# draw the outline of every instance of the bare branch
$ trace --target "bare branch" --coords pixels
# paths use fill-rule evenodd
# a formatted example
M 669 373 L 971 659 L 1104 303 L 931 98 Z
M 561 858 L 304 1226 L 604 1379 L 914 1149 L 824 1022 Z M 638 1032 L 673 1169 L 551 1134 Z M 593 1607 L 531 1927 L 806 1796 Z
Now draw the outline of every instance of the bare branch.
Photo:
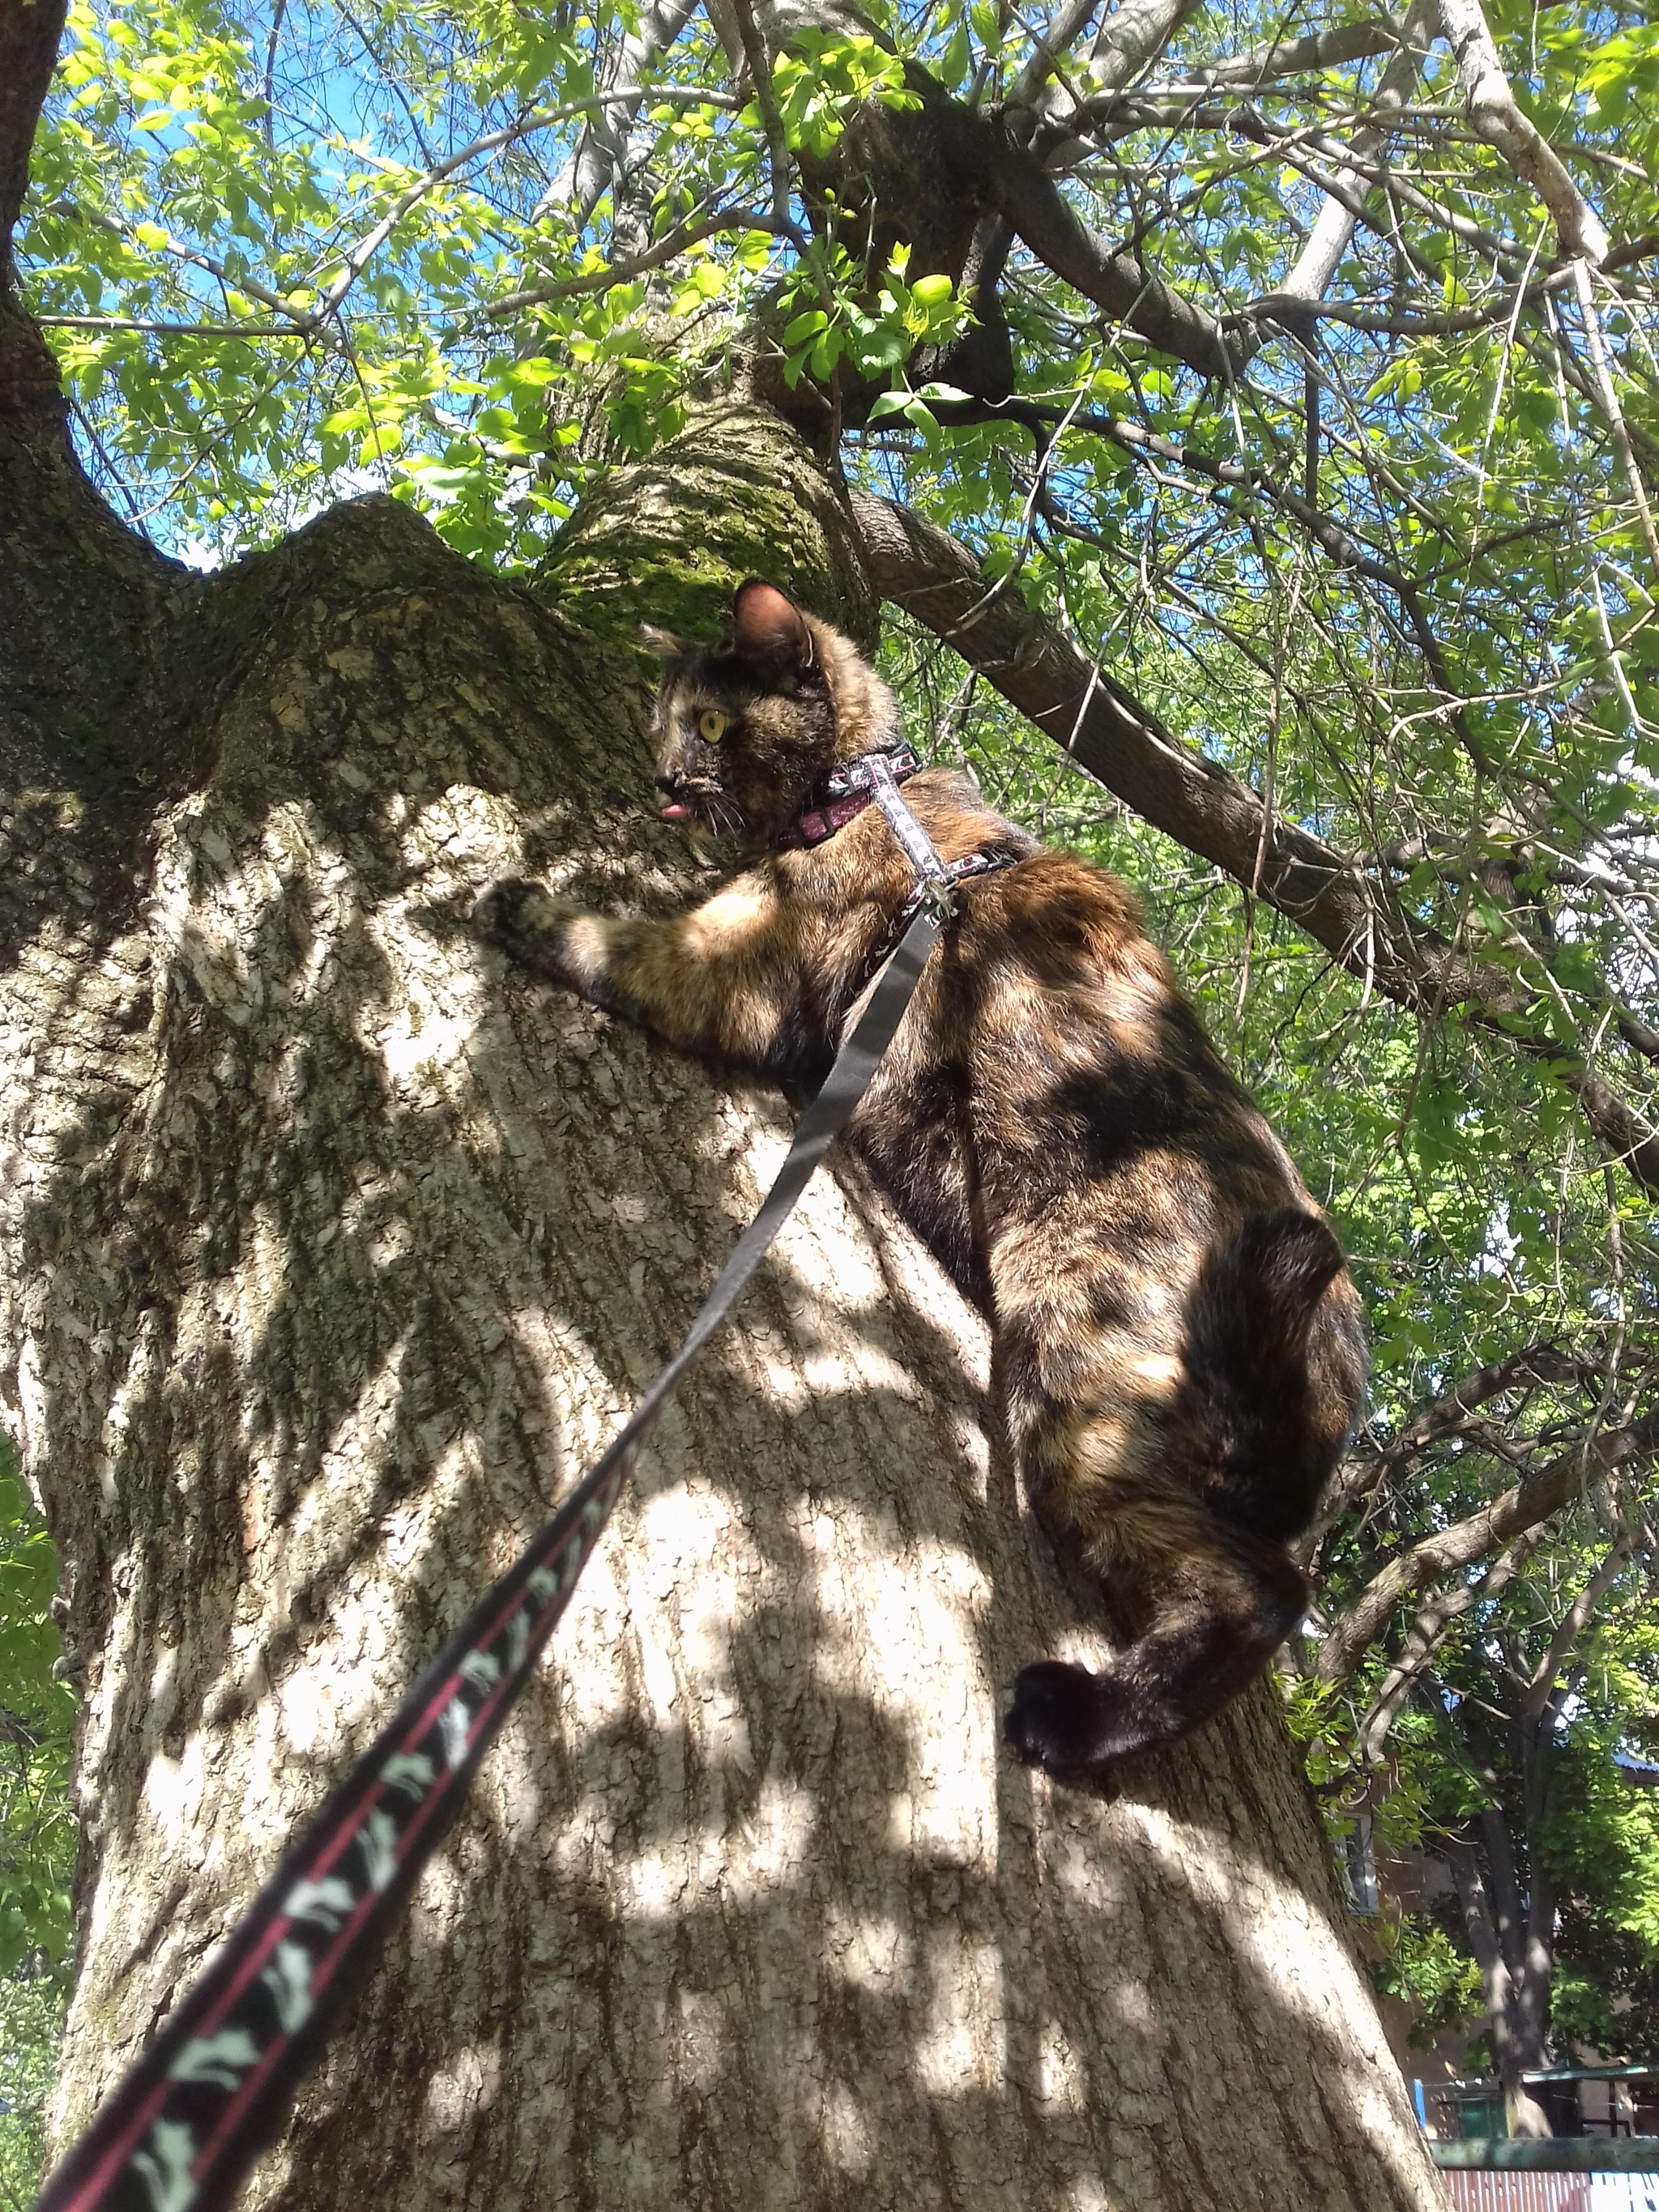
M 1198 0 L 1124 0 L 1124 4 L 1108 15 L 1097 36 L 1086 73 L 1078 86 L 1050 85 L 1040 103 L 1041 124 L 1034 142 L 1045 168 L 1064 167 L 1073 149 L 1077 117 L 1097 100 L 1117 94 L 1154 60 L 1194 11 Z
M 1271 42 L 1192 70 L 1185 82 L 1196 88 L 1231 87 L 1251 89 L 1293 76 L 1315 73 L 1394 51 L 1404 35 L 1400 21 L 1385 16 L 1373 21 L 1310 33 L 1294 40 Z
M 1659 1413 L 1650 1413 L 1625 1426 L 1602 1429 L 1588 1441 L 1581 1440 L 1474 1515 L 1423 1540 L 1376 1575 L 1331 1629 L 1317 1651 L 1314 1671 L 1318 1679 L 1330 1682 L 1346 1678 L 1400 1601 L 1443 1576 L 1458 1572 L 1552 1516 L 1576 1498 L 1589 1479 L 1659 1454 Z
M 1607 254 L 1610 241 L 1604 226 L 1554 151 L 1516 103 L 1479 0 L 1438 0 L 1441 28 L 1452 49 L 1463 87 L 1467 114 L 1477 134 L 1500 154 L 1515 175 L 1535 192 L 1554 222 L 1562 258 L 1584 258 L 1598 266 Z
M 1098 236 L 1078 215 L 1038 159 L 1002 123 L 969 115 L 949 100 L 924 70 L 908 71 L 910 82 L 924 81 L 934 115 L 943 120 L 946 106 L 957 111 L 951 122 L 956 131 L 978 131 L 971 153 L 980 189 L 1035 255 L 1055 275 L 1115 319 L 1206 376 L 1224 376 L 1231 370 L 1227 342 L 1221 325 L 1211 313 L 1176 293 L 1139 260 Z
M 1523 1717 L 1535 1721 L 1544 1713 L 1565 1658 L 1577 1643 L 1595 1609 L 1621 1571 L 1628 1556 L 1629 1538 L 1621 1532 L 1589 1578 L 1556 1629 L 1524 1692 L 1519 1710 Z
M 626 150 L 627 133 L 646 95 L 637 89 L 641 79 L 676 41 L 695 10 L 696 0 L 656 0 L 641 11 L 637 29 L 623 39 L 603 88 L 609 104 L 599 109 L 580 137 L 570 158 L 539 198 L 530 216 L 532 223 L 544 219 L 554 207 L 568 201 L 575 228 L 584 228 L 603 194 L 611 189 Z M 617 101 L 618 87 L 635 88 L 633 96 Z
M 1358 188 L 1358 178 L 1354 169 L 1342 171 L 1340 180 L 1347 190 L 1345 194 L 1328 194 L 1304 246 L 1276 296 L 1287 301 L 1316 301 L 1324 295 L 1350 246 L 1358 217 L 1347 196 Z M 1427 21 L 1430 0 L 1415 0 L 1390 59 L 1378 83 L 1373 105 L 1382 113 L 1403 105 L 1415 88 L 1419 68 L 1418 46 Z M 1389 136 L 1385 122 L 1369 125 L 1356 138 L 1355 153 L 1362 161 L 1369 161 L 1383 149 Z
M 733 106 L 731 96 L 697 88 L 646 88 L 629 86 L 532 112 L 513 125 L 480 137 L 428 170 L 401 193 L 387 212 L 343 258 L 340 273 L 310 319 L 313 325 L 335 313 L 364 268 L 410 212 L 435 188 L 476 160 L 544 130 L 609 106 L 623 106 L 647 96 L 678 105 Z M 280 306 L 256 290 L 253 295 Z
M 1431 1663 L 1451 1628 L 1477 1604 L 1492 1601 L 1513 1578 L 1539 1540 L 1539 1532 L 1528 1531 L 1502 1553 L 1481 1577 L 1437 1595 L 1420 1609 L 1406 1632 L 1398 1655 L 1357 1732 L 1359 1764 L 1371 1769 L 1382 1763 L 1391 1728 L 1425 1668 Z
M 1581 256 L 1573 262 L 1573 275 L 1596 382 L 1632 500 L 1636 507 L 1656 586 L 1659 586 L 1659 540 L 1632 450 L 1629 429 L 1613 377 L 1588 258 Z
M 222 262 L 164 233 L 155 249 L 186 265 L 204 270 L 228 290 L 239 292 L 283 315 L 296 331 L 310 336 L 316 331 L 320 319 L 316 310 L 296 307 L 286 298 L 246 274 L 233 272 Z M 84 208 L 72 199 L 62 198 L 49 204 L 49 211 L 92 226 L 130 243 L 137 244 L 133 228 L 103 213 Z
M 1035 39 L 1036 50 L 1006 94 L 1005 106 L 1011 109 L 1029 107 L 1053 74 L 1056 63 L 1068 52 L 1102 4 L 1102 0 L 1064 0 L 1051 21 Z
M 289 341 L 310 342 L 312 333 L 293 325 L 270 325 L 201 322 L 191 323 L 120 317 L 64 314 L 40 314 L 32 318 L 38 326 L 145 333 L 165 336 L 233 337 L 249 338 L 282 338 Z
M 767 142 L 772 197 L 773 221 L 781 234 L 787 234 L 792 228 L 790 215 L 792 168 L 786 135 L 772 79 L 770 60 L 763 37 L 749 0 L 728 0 L 742 42 L 745 60 Z
M 1304 1561 L 1313 1557 L 1326 1532 L 1350 1504 L 1439 1439 L 1462 1431 L 1477 1408 L 1522 1382 L 1556 1382 L 1577 1375 L 1578 1363 L 1551 1342 L 1530 1345 L 1466 1375 L 1445 1392 L 1419 1407 L 1387 1444 L 1353 1454 L 1324 1493 L 1316 1519 L 1298 1548 Z

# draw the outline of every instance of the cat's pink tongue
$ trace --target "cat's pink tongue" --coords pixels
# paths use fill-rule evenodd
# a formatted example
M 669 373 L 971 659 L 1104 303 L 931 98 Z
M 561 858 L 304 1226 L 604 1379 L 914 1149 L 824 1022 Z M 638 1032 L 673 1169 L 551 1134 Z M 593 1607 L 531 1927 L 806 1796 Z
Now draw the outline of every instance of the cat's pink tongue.
M 676 820 L 687 817 L 690 810 L 682 803 L 672 802 L 661 807 L 660 812 L 663 818 L 670 820 Z

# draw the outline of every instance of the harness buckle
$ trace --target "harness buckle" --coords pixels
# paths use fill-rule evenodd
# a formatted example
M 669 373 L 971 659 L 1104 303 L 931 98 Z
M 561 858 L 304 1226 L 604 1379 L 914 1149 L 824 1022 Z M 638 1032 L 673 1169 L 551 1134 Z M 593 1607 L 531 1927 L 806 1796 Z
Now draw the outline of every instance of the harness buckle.
M 950 880 L 931 878 L 920 885 L 919 910 L 927 911 L 942 926 L 954 919 L 959 908 L 959 901 L 955 884 Z

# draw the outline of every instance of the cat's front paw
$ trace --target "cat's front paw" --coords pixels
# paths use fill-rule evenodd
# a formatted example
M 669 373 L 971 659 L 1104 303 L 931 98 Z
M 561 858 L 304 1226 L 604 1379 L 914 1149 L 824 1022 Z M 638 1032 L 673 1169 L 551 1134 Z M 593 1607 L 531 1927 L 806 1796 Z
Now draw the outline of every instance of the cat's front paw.
M 556 981 L 573 981 L 566 942 L 568 926 L 577 911 L 553 897 L 542 885 L 524 878 L 507 878 L 491 884 L 477 902 L 472 918 L 481 937 L 501 948 L 518 963 Z

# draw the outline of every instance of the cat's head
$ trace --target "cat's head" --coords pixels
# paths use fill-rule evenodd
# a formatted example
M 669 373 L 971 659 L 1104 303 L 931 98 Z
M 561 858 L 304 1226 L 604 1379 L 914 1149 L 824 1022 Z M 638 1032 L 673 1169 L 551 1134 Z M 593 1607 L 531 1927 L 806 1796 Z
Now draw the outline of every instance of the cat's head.
M 752 578 L 738 586 L 725 635 L 714 646 L 686 645 L 660 632 L 646 633 L 665 659 L 654 716 L 658 743 L 658 785 L 665 795 L 663 815 L 700 831 L 736 830 L 752 844 L 774 842 L 806 805 L 813 786 L 830 766 L 897 741 L 897 711 L 892 696 L 847 638 L 800 611 L 774 585 Z

